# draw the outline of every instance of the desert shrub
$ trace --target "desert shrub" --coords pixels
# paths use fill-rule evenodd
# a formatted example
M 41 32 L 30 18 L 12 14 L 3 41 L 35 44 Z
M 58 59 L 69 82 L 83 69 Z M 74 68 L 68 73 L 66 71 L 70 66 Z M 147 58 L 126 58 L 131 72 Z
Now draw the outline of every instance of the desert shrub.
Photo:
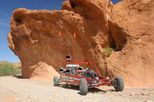
M 103 49 L 103 54 L 108 57 L 112 52 L 113 51 L 115 50 L 112 48 L 108 47 Z
M 16 75 L 21 73 L 21 69 L 17 67 L 10 63 L 0 63 L 0 76 L 7 76 Z

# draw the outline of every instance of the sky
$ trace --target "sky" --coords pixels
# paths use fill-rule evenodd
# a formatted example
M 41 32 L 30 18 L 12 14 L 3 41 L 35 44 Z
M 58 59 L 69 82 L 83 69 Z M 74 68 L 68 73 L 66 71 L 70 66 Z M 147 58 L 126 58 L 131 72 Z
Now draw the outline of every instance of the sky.
M 12 14 L 12 13 L 16 8 L 20 8 L 35 9 L 50 9 L 48 10 L 57 9 L 61 9 L 61 5 L 63 1 L 64 0 L 0 0 L 0 61 L 18 62 L 19 62 L 19 61 L 18 57 L 8 48 L 7 33 L 8 34 L 10 30 L 10 18 Z M 119 1 L 120 0 L 112 0 L 114 4 L 115 3 Z

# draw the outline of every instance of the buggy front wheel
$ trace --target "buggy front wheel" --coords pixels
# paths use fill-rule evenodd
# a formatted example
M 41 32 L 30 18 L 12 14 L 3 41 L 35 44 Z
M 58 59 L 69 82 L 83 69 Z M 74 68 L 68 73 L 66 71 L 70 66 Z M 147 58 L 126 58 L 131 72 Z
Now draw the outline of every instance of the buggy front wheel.
M 54 86 L 59 86 L 60 79 L 56 76 L 53 78 Z
M 88 84 L 86 79 L 82 78 L 81 80 L 80 78 L 80 86 L 79 87 L 81 96 L 82 95 L 86 95 L 88 91 Z
M 124 82 L 122 78 L 120 77 L 116 77 L 113 81 L 113 85 L 116 91 L 123 91 L 124 87 Z

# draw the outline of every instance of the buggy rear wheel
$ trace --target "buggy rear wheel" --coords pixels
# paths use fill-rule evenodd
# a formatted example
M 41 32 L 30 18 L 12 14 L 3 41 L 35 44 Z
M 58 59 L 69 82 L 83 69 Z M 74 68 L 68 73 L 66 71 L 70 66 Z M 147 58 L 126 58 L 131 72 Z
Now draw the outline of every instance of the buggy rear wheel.
M 53 78 L 54 86 L 59 86 L 60 79 L 56 76 Z
M 116 77 L 113 81 L 113 85 L 116 91 L 123 91 L 124 87 L 124 82 L 122 78 L 120 77 Z
M 81 96 L 82 95 L 86 95 L 88 91 L 88 84 L 86 79 L 82 78 L 81 80 L 80 78 L 80 86 L 79 87 Z

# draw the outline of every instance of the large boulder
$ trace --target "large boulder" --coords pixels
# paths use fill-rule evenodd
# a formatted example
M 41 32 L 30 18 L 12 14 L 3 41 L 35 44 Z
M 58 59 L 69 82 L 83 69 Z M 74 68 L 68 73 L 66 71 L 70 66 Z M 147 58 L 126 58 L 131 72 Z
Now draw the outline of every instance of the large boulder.
M 32 78 L 37 75 L 39 77 L 43 77 L 49 75 L 48 78 L 54 75 L 50 73 L 57 73 L 58 68 L 63 62 L 66 55 L 72 55 L 73 59 L 86 60 L 93 60 L 97 62 L 101 62 L 102 58 L 100 54 L 98 58 L 98 48 L 103 49 L 101 48 L 105 47 L 109 45 L 108 38 L 108 24 L 106 15 L 107 15 L 107 6 L 112 4 L 109 2 L 105 2 L 101 0 L 70 0 L 69 3 L 67 1 L 63 4 L 63 10 L 30 10 L 21 8 L 15 10 L 11 19 L 11 30 L 8 36 L 9 46 L 12 50 L 19 58 L 21 62 L 22 66 L 22 76 L 26 78 Z M 72 10 L 66 10 L 71 7 L 72 7 Z M 67 9 L 67 4 L 69 5 Z M 55 69 L 54 71 L 53 66 Z

